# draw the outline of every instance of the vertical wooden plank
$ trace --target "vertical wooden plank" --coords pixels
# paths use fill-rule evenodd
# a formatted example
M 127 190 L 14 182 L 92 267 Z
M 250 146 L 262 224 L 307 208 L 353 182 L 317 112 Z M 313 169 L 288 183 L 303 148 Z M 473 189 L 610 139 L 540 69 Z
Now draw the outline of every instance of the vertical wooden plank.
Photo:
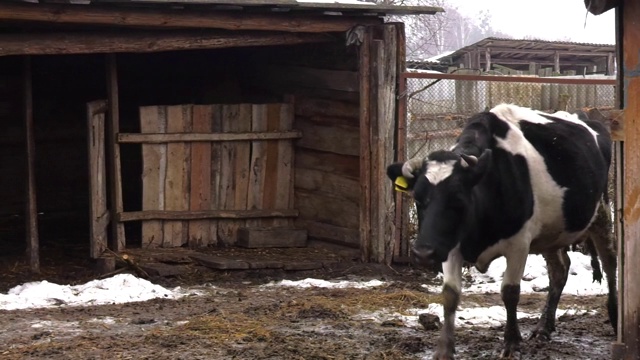
M 126 248 L 126 242 L 124 224 L 117 221 L 117 214 L 123 212 L 122 185 L 120 153 L 120 148 L 117 142 L 117 135 L 119 132 L 119 98 L 118 87 L 116 54 L 106 54 L 108 106 L 109 105 L 107 121 L 107 163 L 112 175 L 109 178 L 111 193 L 111 201 L 112 237 L 109 245 L 112 251 L 120 251 Z
M 396 124 L 397 131 L 396 136 L 395 161 L 402 162 L 406 160 L 407 116 L 407 79 L 400 75 L 406 72 L 406 39 L 404 23 L 393 23 L 396 28 L 397 40 L 396 52 L 397 56 L 396 67 L 397 74 L 398 100 Z M 409 240 L 408 236 L 409 214 L 408 210 L 409 202 L 404 200 L 403 193 L 399 192 L 395 192 L 395 233 L 393 257 L 394 259 L 408 258 L 409 252 Z M 489 49 L 487 49 L 486 56 L 486 71 L 490 71 L 491 57 Z M 487 85 L 491 86 L 491 82 Z
M 367 27 L 365 31 L 363 41 L 360 47 L 359 67 L 360 89 L 360 178 L 361 189 L 360 210 L 359 223 L 360 221 L 360 240 L 362 259 L 364 262 L 368 262 L 370 257 L 371 225 L 371 219 L 370 215 L 371 203 L 370 193 L 371 187 L 371 175 L 370 171 L 371 157 L 371 130 L 370 132 L 371 116 L 370 110 L 371 102 L 371 81 L 370 77 L 371 63 L 371 44 L 372 38 L 371 27 Z
M 36 273 L 40 273 L 39 243 L 36 192 L 35 155 L 35 143 L 34 130 L 33 107 L 32 82 L 31 60 L 30 56 L 24 56 L 24 113 L 26 145 L 26 170 L 27 176 L 26 199 L 25 213 L 26 225 L 26 237 L 30 266 L 30 270 Z
M 165 210 L 189 210 L 189 198 L 190 144 L 186 143 L 177 142 L 167 144 L 167 165 L 165 183 Z M 172 133 L 189 132 L 191 127 L 191 106 L 167 106 L 167 133 Z M 164 231 L 163 246 L 168 247 L 179 247 L 188 242 L 188 222 L 184 221 L 164 221 Z
M 224 195 L 221 191 L 221 185 L 222 163 L 222 148 L 223 144 L 220 142 L 213 142 L 211 145 L 211 184 L 210 209 L 216 210 L 221 208 L 220 203 Z M 211 113 L 212 117 L 211 122 L 212 133 L 218 133 L 222 132 L 222 105 L 211 105 Z M 209 245 L 218 245 L 218 220 L 210 220 L 210 236 Z
M 107 231 L 109 216 L 107 205 L 106 176 L 105 149 L 105 113 L 107 105 L 105 101 L 95 101 L 87 104 L 87 133 L 89 193 L 90 245 L 90 257 L 95 259 L 101 256 L 103 252 L 107 247 L 108 238 Z
M 621 274 L 624 282 L 623 295 L 624 310 L 623 314 L 624 322 L 623 339 L 626 349 L 625 359 L 640 359 L 640 332 L 639 328 L 640 308 L 640 284 L 637 280 L 640 276 L 640 269 L 636 264 L 640 254 L 640 220 L 640 99 L 638 95 L 640 91 L 640 28 L 637 24 L 637 20 L 640 16 L 640 5 L 637 1 L 625 0 L 623 6 L 622 11 L 622 35 L 623 57 L 622 66 L 624 85 L 623 93 L 625 128 L 624 155 L 624 245 L 623 249 L 624 255 Z
M 294 173 L 294 161 L 293 140 L 279 140 L 277 144 L 277 171 L 275 208 L 280 209 L 293 209 Z M 293 98 L 290 103 L 285 103 L 280 106 L 279 121 L 279 130 L 284 131 L 293 130 L 294 112 Z M 293 226 L 293 219 L 276 219 L 274 225 L 289 227 Z
M 248 188 L 247 209 L 263 209 L 265 205 L 265 200 L 275 202 L 275 199 L 272 188 L 269 189 L 270 194 L 266 194 L 267 190 L 265 186 L 267 183 L 266 177 L 267 169 L 268 145 L 266 141 L 251 141 L 250 170 Z M 254 104 L 252 108 L 251 131 L 256 132 L 262 132 L 267 130 L 269 114 L 269 105 L 263 104 Z M 259 219 L 251 219 L 246 221 L 247 227 L 259 227 L 263 225 L 263 221 Z M 265 219 L 264 223 L 269 223 Z M 277 147 L 273 148 L 277 151 Z
M 218 204 L 220 210 L 235 209 L 235 196 L 237 183 L 234 178 L 236 159 L 236 145 L 232 142 L 222 142 L 221 146 L 219 182 L 219 204 Z M 221 117 L 221 131 L 225 133 L 232 132 L 236 132 L 236 128 L 239 121 L 239 113 L 240 105 L 223 105 Z M 234 220 L 220 220 L 218 223 L 218 239 L 221 245 L 230 245 L 235 241 L 233 229 L 234 225 Z
M 196 142 L 191 144 L 191 155 L 190 210 L 206 210 L 211 208 L 211 165 L 212 151 L 210 142 Z M 208 245 L 211 237 L 209 220 L 194 220 L 189 222 L 189 247 L 199 247 Z M 212 128 L 212 116 L 213 108 L 210 106 L 197 105 L 193 107 L 193 132 L 198 133 L 210 133 Z
M 236 149 L 234 182 L 236 182 L 236 189 L 234 203 L 234 209 L 239 210 L 248 209 L 250 176 L 257 169 L 253 169 L 251 164 L 252 152 L 251 142 L 247 141 L 238 141 L 234 144 Z M 241 104 L 239 108 L 238 121 L 235 128 L 239 132 L 250 132 L 252 129 L 253 113 L 253 104 Z M 233 228 L 233 242 L 235 243 L 237 236 L 237 228 L 246 226 L 246 220 L 235 220 Z
M 164 210 L 164 188 L 166 173 L 166 166 L 167 144 L 142 144 L 143 171 L 142 172 L 142 210 Z M 167 121 L 166 116 L 166 107 L 162 106 L 146 106 L 139 109 L 140 127 L 142 133 L 162 133 L 166 132 Z M 161 220 L 150 220 L 142 222 L 142 247 L 160 247 L 163 243 L 163 224 Z

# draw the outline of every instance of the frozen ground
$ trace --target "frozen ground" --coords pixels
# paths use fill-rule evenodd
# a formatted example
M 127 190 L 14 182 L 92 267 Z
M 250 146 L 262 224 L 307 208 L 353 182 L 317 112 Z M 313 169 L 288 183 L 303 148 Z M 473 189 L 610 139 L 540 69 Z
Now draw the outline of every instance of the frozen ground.
M 429 357 L 438 332 L 429 334 L 418 323 L 418 314 L 425 311 L 442 317 L 442 306 L 437 302 L 441 279 L 428 277 L 415 270 L 362 275 L 352 269 L 331 278 L 322 278 L 322 273 L 311 273 L 296 279 L 280 279 L 264 282 L 258 273 L 254 279 L 233 279 L 219 283 L 185 286 L 164 286 L 126 274 L 73 286 L 42 281 L 21 284 L 0 295 L 0 327 L 7 330 L 0 335 L 0 354 L 2 358 L 106 359 L 117 358 L 184 358 L 287 359 L 374 358 L 417 359 Z M 573 251 L 570 275 L 558 312 L 559 323 L 557 332 L 549 343 L 532 343 L 522 351 L 528 359 L 605 359 L 614 338 L 604 310 L 606 298 L 606 284 L 593 283 L 589 257 Z M 499 349 L 505 314 L 499 294 L 500 282 L 505 265 L 503 258 L 493 262 L 487 274 L 479 274 L 472 268 L 465 277 L 463 300 L 457 314 L 458 358 L 493 358 Z M 525 270 L 519 314 L 525 335 L 533 326 L 546 295 L 547 273 L 541 256 L 530 256 Z

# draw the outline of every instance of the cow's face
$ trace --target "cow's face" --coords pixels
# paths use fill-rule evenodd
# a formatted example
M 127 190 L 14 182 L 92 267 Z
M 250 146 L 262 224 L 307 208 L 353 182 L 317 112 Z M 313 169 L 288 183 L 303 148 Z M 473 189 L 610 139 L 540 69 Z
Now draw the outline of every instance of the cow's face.
M 421 265 L 436 269 L 440 268 L 442 262 L 446 261 L 449 253 L 464 237 L 468 236 L 470 209 L 472 205 L 472 189 L 480 181 L 490 164 L 491 152 L 487 150 L 480 158 L 458 154 L 447 151 L 438 151 L 430 154 L 428 159 L 421 162 L 419 167 L 415 161 L 406 162 L 401 168 L 397 163 L 388 167 L 387 174 L 394 181 L 393 175 L 398 174 L 398 169 L 402 169 L 402 176 L 409 177 L 409 190 L 414 198 L 417 210 L 419 231 L 417 238 L 412 247 L 412 260 Z

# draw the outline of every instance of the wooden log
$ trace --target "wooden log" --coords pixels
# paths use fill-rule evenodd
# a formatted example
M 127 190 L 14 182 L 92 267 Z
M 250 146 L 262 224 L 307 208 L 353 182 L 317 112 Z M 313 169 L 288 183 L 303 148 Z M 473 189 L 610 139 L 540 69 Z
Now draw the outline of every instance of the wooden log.
M 359 204 L 359 216 L 360 246 L 362 253 L 362 261 L 368 262 L 370 255 L 371 227 L 371 200 L 370 196 L 371 186 L 371 152 L 371 85 L 371 48 L 372 36 L 371 29 L 366 29 L 364 36 L 363 43 L 361 44 L 359 56 L 360 96 L 360 127 L 359 131 L 360 139 L 359 149 L 360 163 L 360 172 L 359 177 L 361 189 L 360 193 L 361 197 Z
M 326 126 L 315 124 L 311 122 L 299 121 L 296 125 L 304 135 L 296 144 L 299 147 L 330 152 L 338 154 L 357 156 L 360 154 L 360 146 L 361 138 L 359 135 L 357 127 L 342 125 Z
M 90 247 L 90 257 L 94 259 L 99 258 L 107 247 L 108 237 L 107 230 L 110 218 L 107 206 L 107 199 L 105 145 L 105 123 L 106 101 L 93 101 L 87 104 L 87 137 L 89 180 L 89 191 Z M 102 113 L 96 111 L 98 107 L 104 110 Z
M 232 30 L 248 30 L 300 32 L 318 33 L 346 31 L 357 24 L 369 24 L 380 23 L 380 19 L 374 18 L 339 16 L 321 16 L 286 14 L 273 14 L 243 13 L 241 17 L 235 12 L 192 10 L 182 9 L 178 11 L 174 9 L 156 9 L 129 7 L 102 7 L 81 5 L 21 4 L 2 2 L 0 6 L 0 20 L 11 21 L 32 21 L 54 23 L 123 26 L 136 26 L 178 28 L 212 28 Z
M 211 160 L 212 152 L 210 143 L 199 142 L 191 144 L 190 195 L 190 205 L 189 209 L 192 211 L 207 210 L 211 208 Z M 211 229 L 209 221 L 205 220 L 193 220 L 188 223 L 189 231 L 189 238 L 188 243 L 191 248 L 207 246 L 211 238 Z M 193 127 L 193 132 L 210 132 L 212 128 L 213 107 L 209 106 L 197 105 L 192 107 Z
M 297 130 L 291 130 L 287 131 L 249 132 L 227 133 L 199 133 L 195 132 L 191 133 L 160 134 L 161 133 L 148 134 L 122 133 L 118 134 L 118 143 L 143 143 L 147 144 L 156 143 L 185 142 L 209 142 L 232 141 L 265 140 L 298 139 L 302 137 L 302 132 Z
M 107 145 L 106 149 L 107 157 L 107 165 L 111 171 L 112 176 L 109 177 L 109 185 L 111 197 L 111 218 L 116 219 L 118 213 L 123 212 L 122 183 L 122 178 L 120 152 L 120 148 L 116 141 L 117 135 L 119 132 L 119 98 L 116 54 L 108 54 L 106 60 L 106 67 L 108 103 L 109 108 L 107 115 Z M 109 248 L 114 251 L 120 251 L 126 248 L 126 242 L 124 225 L 116 221 L 112 221 L 112 236 Z
M 316 88 L 350 92 L 356 92 L 359 90 L 358 85 L 358 73 L 350 71 L 328 70 L 297 66 L 278 66 L 274 65 L 261 69 L 257 70 L 264 78 L 264 80 L 274 84 L 285 84 L 290 87 L 290 86 L 309 88 Z
M 142 175 L 142 210 L 164 210 L 165 184 L 167 160 L 167 144 L 142 144 L 142 151 L 143 168 Z M 139 109 L 140 127 L 142 133 L 161 133 L 166 131 L 167 124 L 166 113 L 166 107 L 162 106 L 146 106 Z M 157 247 L 162 246 L 163 242 L 164 227 L 162 221 L 152 220 L 142 222 L 142 247 Z
M 356 203 L 360 200 L 360 184 L 358 180 L 344 176 L 344 175 L 337 173 L 304 168 L 300 168 L 296 170 L 295 179 L 295 187 L 313 192 L 324 193 L 350 200 Z
M 317 170 L 331 173 L 335 173 L 348 178 L 358 180 L 359 178 L 359 157 L 337 154 L 309 149 L 301 148 L 296 148 L 295 155 L 295 165 L 296 171 L 303 168 L 306 169 Z
M 378 67 L 377 90 L 377 124 L 373 128 L 373 147 L 376 151 L 375 157 L 372 161 L 372 191 L 376 196 L 376 202 L 371 201 L 373 206 L 377 211 L 377 217 L 372 218 L 372 226 L 376 227 L 376 236 L 371 240 L 377 242 L 373 246 L 373 254 L 376 262 L 383 263 L 390 265 L 393 258 L 394 233 L 395 229 L 393 225 L 394 217 L 394 205 L 392 189 L 383 175 L 387 166 L 394 161 L 394 138 L 396 127 L 396 96 L 397 56 L 398 40 L 395 26 L 387 24 L 382 26 L 383 30 L 383 39 L 378 44 L 376 63 Z
M 204 32 L 200 31 L 145 32 L 121 33 L 104 32 L 88 33 L 40 33 L 0 35 L 0 56 L 21 55 L 53 55 L 76 54 L 115 53 L 146 53 L 172 51 L 204 49 L 213 49 L 237 47 L 291 45 L 318 42 L 334 41 L 336 39 L 320 34 L 298 33 L 238 33 Z
M 353 229 L 357 229 L 359 225 L 358 217 L 359 211 L 358 204 L 343 198 L 329 196 L 321 193 L 316 193 L 298 189 L 295 194 L 295 202 L 301 218 L 305 220 L 310 220 Z
M 164 182 L 165 210 L 189 210 L 189 197 L 190 145 L 183 143 L 169 143 L 167 146 L 167 161 L 165 183 Z M 192 123 L 190 108 L 181 105 L 167 107 L 167 132 L 184 132 L 190 130 Z M 165 221 L 163 225 L 164 229 L 163 247 L 179 247 L 188 242 L 188 223 L 181 221 Z
M 405 96 L 407 88 L 407 79 L 399 75 L 406 72 L 406 36 L 404 23 L 393 23 L 396 27 L 398 37 L 397 46 L 397 80 L 398 94 L 402 94 L 398 99 L 395 161 L 402 162 L 406 160 L 407 146 L 407 96 Z M 407 235 L 409 222 L 408 207 L 408 203 L 404 198 L 402 192 L 395 192 L 395 213 L 395 228 L 394 260 L 401 257 L 408 256 L 410 246 Z M 490 52 L 487 51 L 486 66 L 488 72 L 491 68 L 491 59 Z
M 320 98 L 308 97 L 296 97 L 295 115 L 299 116 L 308 117 L 317 116 L 338 117 L 345 118 L 343 117 L 358 119 L 359 117 L 359 109 L 358 105 L 344 101 L 333 100 Z
M 240 228 L 238 231 L 238 238 L 237 245 L 242 247 L 249 248 L 294 247 L 305 247 L 307 240 L 307 231 L 303 229 L 285 228 Z
M 357 229 L 342 227 L 309 220 L 300 222 L 308 231 L 308 236 L 311 238 L 327 241 L 338 244 L 359 248 L 360 244 L 359 237 L 359 230 Z
M 38 228 L 38 216 L 36 196 L 35 152 L 34 124 L 33 111 L 32 76 L 31 57 L 24 57 L 24 83 L 23 87 L 24 95 L 24 112 L 25 132 L 27 183 L 25 197 L 26 238 L 27 248 L 30 266 L 30 270 L 35 273 L 40 273 L 39 241 Z
M 122 212 L 117 215 L 117 220 L 122 222 L 146 220 L 188 220 L 211 219 L 244 219 L 276 217 L 295 217 L 299 216 L 299 211 L 295 209 L 280 209 L 258 210 L 229 210 L 178 211 L 161 210 L 155 211 L 140 211 Z

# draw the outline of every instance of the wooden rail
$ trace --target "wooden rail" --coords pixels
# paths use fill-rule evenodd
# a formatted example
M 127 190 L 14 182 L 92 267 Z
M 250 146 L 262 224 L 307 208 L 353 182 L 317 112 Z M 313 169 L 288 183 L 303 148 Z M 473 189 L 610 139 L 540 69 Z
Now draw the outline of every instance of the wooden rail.
M 449 74 L 440 74 L 420 73 L 406 72 L 400 75 L 404 78 L 436 79 L 447 80 L 480 81 L 495 82 L 511 82 L 530 83 L 553 84 L 598 85 L 616 85 L 616 79 L 590 79 L 566 78 L 544 77 L 509 76 L 477 75 Z

